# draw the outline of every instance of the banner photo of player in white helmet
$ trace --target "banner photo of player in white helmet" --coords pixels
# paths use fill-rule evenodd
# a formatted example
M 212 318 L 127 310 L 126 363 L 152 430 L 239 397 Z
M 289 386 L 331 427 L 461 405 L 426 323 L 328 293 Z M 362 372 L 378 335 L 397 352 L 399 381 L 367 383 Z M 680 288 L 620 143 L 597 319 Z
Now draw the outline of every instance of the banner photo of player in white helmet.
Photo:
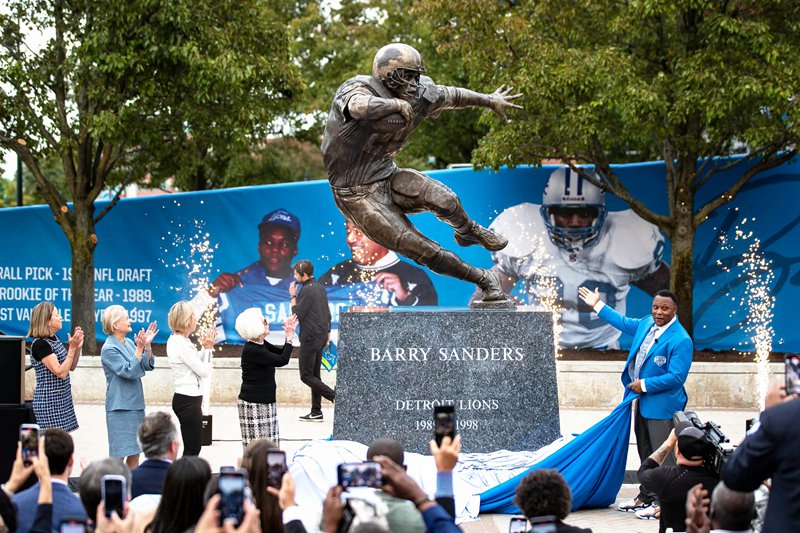
M 521 203 L 503 210 L 490 226 L 492 230 L 509 238 L 509 245 L 503 250 L 493 254 L 494 270 L 500 273 L 504 291 L 515 293 L 520 302 L 560 313 L 561 325 L 559 342 L 562 347 L 612 349 L 619 348 L 620 331 L 602 320 L 578 298 L 578 287 L 585 287 L 599 290 L 605 303 L 624 315 L 631 285 L 637 286 L 651 296 L 661 289 L 669 288 L 669 267 L 664 261 L 665 238 L 656 226 L 644 220 L 629 209 L 609 212 L 606 206 L 605 192 L 568 167 L 552 170 L 543 192 L 541 204 Z
M 433 305 L 466 308 L 476 285 L 436 273 L 359 234 L 337 209 L 327 180 L 122 199 L 97 226 L 98 244 L 95 253 L 95 314 L 116 303 L 126 306 L 134 323 L 165 322 L 170 306 L 180 300 L 190 300 L 201 308 L 212 307 L 219 342 L 242 343 L 231 323 L 238 309 L 259 306 L 275 335 L 282 335 L 281 323 L 290 311 L 288 288 L 291 264 L 304 257 L 313 261 L 316 276 L 327 291 L 333 317 L 354 306 L 382 306 L 393 312 Z M 653 292 L 668 284 L 670 243 L 657 228 L 641 219 L 618 197 L 604 193 L 561 164 L 536 167 L 501 168 L 496 171 L 461 168 L 427 173 L 453 191 L 477 223 L 493 229 L 509 240 L 507 247 L 492 254 L 481 246 L 459 247 L 459 256 L 470 265 L 499 272 L 502 283 L 518 304 L 553 310 L 560 315 L 561 346 L 584 348 L 629 348 L 630 338 L 611 330 L 577 300 L 577 287 L 598 288 L 603 300 L 620 312 L 634 317 L 649 315 Z M 800 331 L 794 323 L 794 304 L 800 297 L 800 217 L 795 204 L 800 194 L 800 165 L 791 162 L 754 177 L 732 201 L 714 212 L 696 231 L 693 275 L 694 339 L 697 349 L 753 351 L 753 327 L 771 330 L 773 350 L 800 353 Z M 71 328 L 71 250 L 48 205 L 0 209 L 0 227 L 14 229 L 0 233 L 0 248 L 10 252 L 0 255 L 0 333 L 23 336 L 28 328 L 31 308 L 41 301 L 52 301 L 64 318 L 64 329 Z M 614 171 L 635 197 L 659 214 L 668 214 L 664 162 L 614 165 Z M 430 213 L 410 215 L 419 231 L 446 248 L 456 246 L 453 229 Z M 746 170 L 746 165 L 719 173 L 698 193 L 698 206 L 713 200 Z M 751 310 L 760 303 L 753 295 L 764 293 L 772 299 L 771 316 L 758 326 L 753 323 Z M 170 332 L 164 327 L 155 342 L 165 342 Z

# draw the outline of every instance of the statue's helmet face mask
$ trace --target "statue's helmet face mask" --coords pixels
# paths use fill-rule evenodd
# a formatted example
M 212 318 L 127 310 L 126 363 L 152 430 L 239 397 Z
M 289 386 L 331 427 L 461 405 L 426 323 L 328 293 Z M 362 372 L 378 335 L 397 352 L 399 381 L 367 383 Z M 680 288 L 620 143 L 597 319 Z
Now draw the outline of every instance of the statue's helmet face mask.
M 381 80 L 388 89 L 399 98 L 410 100 L 420 95 L 420 77 L 424 70 L 421 57 L 418 51 L 412 47 L 401 43 L 393 43 L 380 49 L 376 55 L 373 64 L 373 76 Z
M 419 96 L 421 87 L 420 82 L 421 73 L 424 72 L 424 68 L 420 66 L 419 69 L 399 68 L 392 70 L 383 81 L 386 86 L 394 93 L 402 97 L 413 98 Z

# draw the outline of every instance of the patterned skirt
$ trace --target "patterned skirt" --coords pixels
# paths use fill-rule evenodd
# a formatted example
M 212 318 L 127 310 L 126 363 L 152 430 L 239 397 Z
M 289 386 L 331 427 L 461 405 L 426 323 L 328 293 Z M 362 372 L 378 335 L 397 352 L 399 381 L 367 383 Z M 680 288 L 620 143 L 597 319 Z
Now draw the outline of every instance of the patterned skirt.
M 115 458 L 124 458 L 133 455 L 139 454 L 141 450 L 137 441 L 137 431 L 140 424 L 144 417 L 145 413 L 143 409 L 141 410 L 110 411 L 106 412 L 106 416 L 109 444 L 109 456 Z
M 69 432 L 79 428 L 74 408 L 71 392 L 71 385 L 69 381 L 57 380 L 61 383 L 46 383 L 41 384 L 38 380 L 34 391 L 33 408 L 37 423 L 41 429 L 59 428 Z
M 251 403 L 237 398 L 237 402 L 243 447 L 245 448 L 253 441 L 261 439 L 268 439 L 273 441 L 279 447 L 279 433 L 276 404 Z

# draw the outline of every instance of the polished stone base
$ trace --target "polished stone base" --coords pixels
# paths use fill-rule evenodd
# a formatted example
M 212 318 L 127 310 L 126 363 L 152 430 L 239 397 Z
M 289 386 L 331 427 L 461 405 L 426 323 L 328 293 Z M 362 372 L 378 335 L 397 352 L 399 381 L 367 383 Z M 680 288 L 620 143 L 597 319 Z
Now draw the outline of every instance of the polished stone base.
M 525 310 L 483 310 L 429 308 L 403 312 L 350 312 L 341 314 L 339 334 L 339 359 L 333 438 L 357 441 L 366 444 L 377 438 L 386 437 L 398 440 L 407 451 L 426 453 L 433 434 L 433 407 L 439 405 L 455 405 L 458 432 L 462 434 L 464 452 L 490 452 L 498 450 L 534 450 L 551 442 L 560 435 L 552 314 Z

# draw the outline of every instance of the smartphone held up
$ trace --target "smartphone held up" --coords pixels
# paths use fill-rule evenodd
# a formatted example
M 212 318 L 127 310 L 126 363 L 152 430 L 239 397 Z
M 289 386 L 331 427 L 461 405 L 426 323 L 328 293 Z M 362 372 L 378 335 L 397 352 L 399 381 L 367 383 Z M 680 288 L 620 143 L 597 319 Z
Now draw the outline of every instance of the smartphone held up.
M 434 438 L 437 446 L 441 446 L 442 441 L 445 436 L 454 439 L 456 435 L 456 422 L 455 407 L 452 405 L 442 405 L 440 406 L 434 406 L 433 422 L 434 428 Z
M 282 484 L 282 479 L 284 475 L 288 470 L 285 451 L 277 450 L 268 450 L 266 454 L 267 474 L 267 486 L 280 489 Z
M 31 458 L 38 456 L 38 440 L 40 427 L 36 424 L 21 424 L 19 431 L 19 440 L 21 444 L 21 450 L 23 462 L 26 466 L 31 464 Z
M 235 526 L 240 525 L 243 520 L 244 514 L 244 506 L 246 483 L 246 476 L 244 470 L 237 470 L 235 471 L 228 470 L 220 472 L 218 483 L 218 491 L 220 495 L 220 500 L 218 508 L 220 513 L 220 526 L 226 521 L 230 521 Z
M 116 475 L 103 475 L 101 483 L 101 497 L 104 504 L 105 516 L 110 518 L 115 511 L 120 518 L 124 518 L 124 504 L 127 498 L 127 493 L 126 480 L 124 476 Z
M 381 488 L 383 484 L 381 465 L 375 462 L 363 462 L 359 463 L 342 463 L 337 466 L 337 480 L 339 485 L 345 488 L 360 487 Z

